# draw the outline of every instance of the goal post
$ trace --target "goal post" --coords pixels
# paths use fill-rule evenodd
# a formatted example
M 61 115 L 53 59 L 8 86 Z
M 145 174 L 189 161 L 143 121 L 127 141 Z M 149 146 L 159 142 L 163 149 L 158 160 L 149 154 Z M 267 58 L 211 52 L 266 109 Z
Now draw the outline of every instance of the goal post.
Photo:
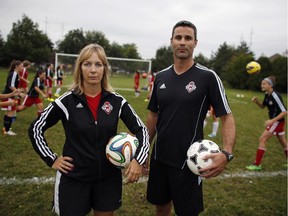
M 152 61 L 150 60 L 136 59 L 128 58 L 108 57 L 107 58 L 109 63 L 109 67 L 111 74 L 116 73 L 132 73 L 138 70 L 143 72 L 147 72 L 151 71 L 152 67 Z M 73 71 L 76 59 L 78 56 L 78 54 L 59 53 L 55 53 L 55 67 L 56 69 L 58 65 L 63 64 L 64 64 L 67 72 L 68 69 L 68 73 L 72 73 Z

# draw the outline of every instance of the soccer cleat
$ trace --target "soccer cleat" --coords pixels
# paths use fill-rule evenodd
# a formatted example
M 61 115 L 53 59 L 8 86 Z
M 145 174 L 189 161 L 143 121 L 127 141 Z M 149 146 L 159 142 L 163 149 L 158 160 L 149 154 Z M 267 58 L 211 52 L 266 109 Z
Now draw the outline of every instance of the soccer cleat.
M 14 132 L 10 130 L 7 132 L 6 133 L 6 134 L 11 136 L 15 136 L 18 135 Z
M 148 99 L 143 100 L 146 102 L 147 102 L 150 100 Z
M 55 93 L 54 95 L 55 97 L 59 97 L 60 95 Z
M 48 98 L 48 101 L 52 102 L 55 101 L 53 98 Z
M 14 132 L 10 130 L 8 131 L 4 130 L 6 129 L 4 127 L 2 130 L 3 135 L 15 136 L 18 135 Z
M 216 137 L 216 135 L 212 133 L 207 135 L 211 138 Z
M 247 169 L 251 171 L 260 171 L 262 169 L 260 164 L 259 166 L 253 164 L 251 164 L 253 165 L 246 166 L 246 170 Z

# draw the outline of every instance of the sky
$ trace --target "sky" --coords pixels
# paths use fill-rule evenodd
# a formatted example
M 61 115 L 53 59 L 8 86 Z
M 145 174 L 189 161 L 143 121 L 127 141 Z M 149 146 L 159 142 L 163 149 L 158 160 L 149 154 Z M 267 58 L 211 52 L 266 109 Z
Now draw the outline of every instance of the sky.
M 81 29 L 85 31 L 101 31 L 111 43 L 115 42 L 121 45 L 128 43 L 136 44 L 138 52 L 143 59 L 154 59 L 158 48 L 170 45 L 171 32 L 174 24 L 181 20 L 188 20 L 195 24 L 198 30 L 198 44 L 193 55 L 202 54 L 209 59 L 225 41 L 229 45 L 236 47 L 243 41 L 247 42 L 256 59 L 263 55 L 268 57 L 277 53 L 282 54 L 287 50 L 287 0 L 203 0 L 199 1 L 187 0 L 144 0 L 140 1 L 136 0 L 67 0 L 0 0 L 0 30 L 2 37 L 5 41 L 12 28 L 13 24 L 21 21 L 24 14 L 30 18 L 33 22 L 38 24 L 40 30 L 47 34 L 53 43 L 62 39 L 70 30 Z

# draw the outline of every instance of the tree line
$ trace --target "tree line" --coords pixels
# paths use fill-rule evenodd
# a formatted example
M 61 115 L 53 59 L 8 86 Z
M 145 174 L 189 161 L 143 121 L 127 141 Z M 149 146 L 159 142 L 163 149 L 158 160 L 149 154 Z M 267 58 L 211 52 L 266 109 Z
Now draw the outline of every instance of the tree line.
M 111 43 L 101 31 L 84 31 L 80 29 L 71 30 L 65 35 L 63 39 L 56 42 L 55 46 L 46 34 L 39 30 L 38 24 L 33 22 L 29 17 L 24 14 L 21 19 L 12 24 L 12 28 L 5 41 L 2 36 L 0 28 L 0 66 L 8 66 L 13 59 L 28 60 L 36 65 L 44 64 L 48 62 L 54 62 L 55 52 L 77 54 L 86 45 L 90 43 L 97 43 L 104 47 L 106 54 L 110 57 L 127 58 L 142 59 L 138 51 L 136 44 L 132 43 L 122 44 L 115 42 Z M 276 55 L 273 59 L 262 55 L 259 59 L 255 59 L 255 54 L 250 49 L 245 41 L 241 41 L 237 47 L 229 45 L 225 42 L 221 44 L 216 52 L 213 52 L 210 59 L 201 54 L 194 57 L 195 61 L 214 70 L 217 74 L 233 88 L 241 89 L 260 90 L 260 84 L 262 79 L 270 75 L 275 76 L 277 84 L 275 87 L 277 91 L 287 92 L 287 56 Z M 172 64 L 173 60 L 172 52 L 169 46 L 162 46 L 157 49 L 155 56 L 152 60 L 152 71 L 156 72 Z M 253 60 L 256 60 L 261 66 L 261 71 L 259 74 L 249 75 L 245 70 L 247 63 Z

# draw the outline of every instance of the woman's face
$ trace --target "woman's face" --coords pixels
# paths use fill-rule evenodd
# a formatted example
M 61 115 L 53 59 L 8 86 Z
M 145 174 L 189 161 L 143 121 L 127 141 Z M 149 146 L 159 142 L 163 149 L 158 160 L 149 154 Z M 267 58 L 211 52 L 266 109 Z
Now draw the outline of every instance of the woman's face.
M 93 53 L 90 57 L 83 62 L 81 66 L 82 74 L 84 83 L 82 83 L 86 86 L 87 85 L 101 85 L 101 81 L 103 77 L 104 71 L 104 66 L 102 62 L 96 53 Z
M 40 74 L 39 75 L 40 80 L 45 80 L 46 76 L 46 74 L 47 73 L 43 72 Z
M 23 70 L 23 64 L 22 63 L 20 64 L 15 67 L 15 71 L 19 73 Z
M 261 89 L 263 92 L 267 92 L 267 91 L 271 90 L 272 87 L 271 86 L 268 81 L 264 80 L 262 80 L 261 85 Z

